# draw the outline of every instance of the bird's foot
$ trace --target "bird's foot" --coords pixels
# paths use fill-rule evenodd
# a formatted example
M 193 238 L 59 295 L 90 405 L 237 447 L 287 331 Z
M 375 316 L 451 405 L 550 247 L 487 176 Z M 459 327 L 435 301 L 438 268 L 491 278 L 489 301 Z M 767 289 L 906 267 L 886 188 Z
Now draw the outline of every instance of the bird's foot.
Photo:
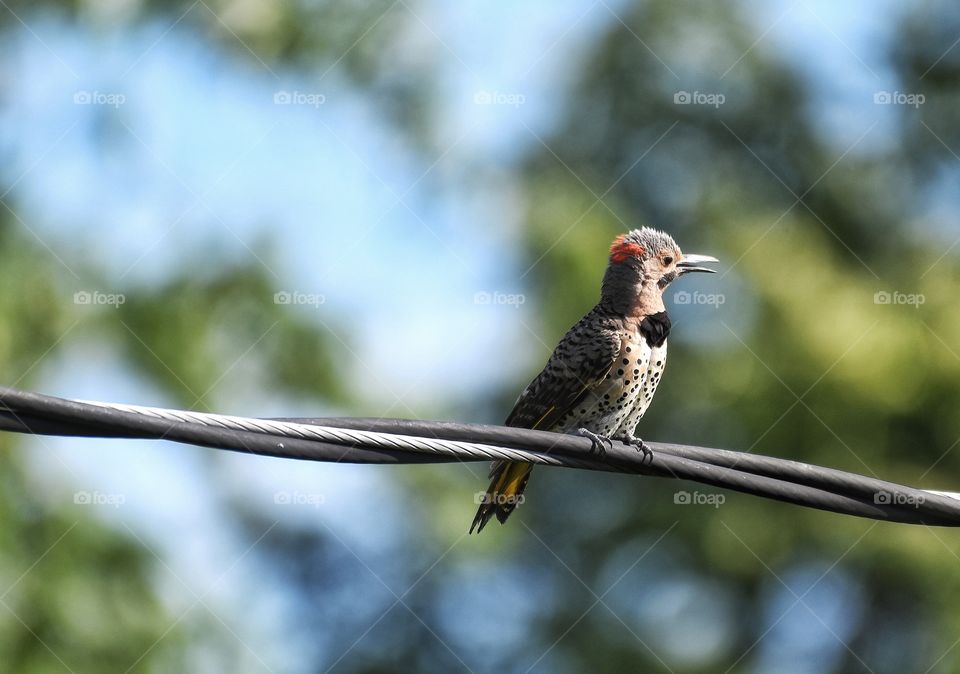
M 634 436 L 628 436 L 623 438 L 624 443 L 635 447 L 638 452 L 642 452 L 645 460 L 652 461 L 653 455 L 653 451 L 641 438 Z
M 590 439 L 592 444 L 591 450 L 601 455 L 605 454 L 605 449 L 602 443 L 608 443 L 612 449 L 613 443 L 612 438 L 597 434 L 585 428 L 580 428 L 576 431 L 576 435 Z

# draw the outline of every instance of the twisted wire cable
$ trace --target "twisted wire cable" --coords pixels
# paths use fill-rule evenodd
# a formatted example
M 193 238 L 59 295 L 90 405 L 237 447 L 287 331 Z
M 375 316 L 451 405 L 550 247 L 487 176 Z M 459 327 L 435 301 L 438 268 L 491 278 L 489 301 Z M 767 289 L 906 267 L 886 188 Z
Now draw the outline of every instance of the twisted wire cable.
M 914 488 L 861 475 L 789 460 L 726 450 L 647 441 L 654 454 L 648 459 L 634 447 L 618 443 L 599 454 L 587 438 L 492 425 L 393 419 L 335 418 L 294 418 L 264 419 L 104 402 L 69 400 L 0 386 L 0 430 L 39 435 L 156 439 L 284 458 L 332 462 L 367 463 L 411 463 L 506 460 L 688 480 L 812 508 L 886 521 L 941 526 L 960 526 L 960 494 Z

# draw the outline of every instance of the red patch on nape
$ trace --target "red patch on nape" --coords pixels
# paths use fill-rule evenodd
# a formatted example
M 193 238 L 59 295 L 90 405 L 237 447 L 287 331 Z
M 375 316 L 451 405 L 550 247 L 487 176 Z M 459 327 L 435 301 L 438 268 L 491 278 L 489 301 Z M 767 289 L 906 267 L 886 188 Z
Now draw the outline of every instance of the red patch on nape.
M 614 241 L 610 250 L 610 261 L 616 263 L 620 263 L 632 257 L 639 258 L 646 254 L 646 249 L 641 245 L 634 242 L 625 241 L 626 235 L 620 234 Z

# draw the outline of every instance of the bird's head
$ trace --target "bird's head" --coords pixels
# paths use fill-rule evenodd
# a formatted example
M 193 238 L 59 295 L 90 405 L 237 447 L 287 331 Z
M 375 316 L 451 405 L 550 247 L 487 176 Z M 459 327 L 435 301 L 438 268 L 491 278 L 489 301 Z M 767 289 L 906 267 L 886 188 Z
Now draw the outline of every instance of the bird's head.
M 648 314 L 663 310 L 662 293 L 678 277 L 691 272 L 716 272 L 699 264 L 718 261 L 715 257 L 683 253 L 670 235 L 652 228 L 644 227 L 618 236 L 611 245 L 609 261 L 602 285 L 602 301 L 608 303 L 614 310 L 627 314 Z

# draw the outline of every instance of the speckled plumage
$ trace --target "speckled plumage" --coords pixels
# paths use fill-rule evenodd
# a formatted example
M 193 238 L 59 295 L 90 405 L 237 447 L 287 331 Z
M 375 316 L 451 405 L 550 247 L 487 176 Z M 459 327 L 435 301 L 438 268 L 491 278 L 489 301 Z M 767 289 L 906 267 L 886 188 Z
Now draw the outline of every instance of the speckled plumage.
M 640 330 L 640 319 L 615 315 L 601 306 L 597 306 L 567 332 L 558 345 L 543 370 L 524 391 L 506 421 L 506 425 L 571 433 L 583 427 L 600 435 L 612 437 L 632 436 L 633 427 L 628 428 L 627 418 L 638 420 L 649 403 L 644 404 L 643 393 L 650 391 L 648 376 L 651 366 L 651 354 L 657 351 L 662 366 L 666 348 L 665 338 L 655 348 Z
M 618 237 L 611 249 L 610 260 L 603 282 L 600 302 L 565 334 L 542 370 L 520 395 L 504 425 L 567 433 L 586 431 L 600 437 L 640 443 L 634 434 L 636 426 L 650 405 L 666 364 L 667 340 L 671 325 L 662 301 L 662 292 L 679 273 L 675 268 L 682 255 L 672 238 L 656 230 L 645 228 Z M 481 530 L 493 515 L 503 523 L 520 501 L 532 468 L 531 464 L 494 462 L 491 472 L 492 481 L 471 528 Z

